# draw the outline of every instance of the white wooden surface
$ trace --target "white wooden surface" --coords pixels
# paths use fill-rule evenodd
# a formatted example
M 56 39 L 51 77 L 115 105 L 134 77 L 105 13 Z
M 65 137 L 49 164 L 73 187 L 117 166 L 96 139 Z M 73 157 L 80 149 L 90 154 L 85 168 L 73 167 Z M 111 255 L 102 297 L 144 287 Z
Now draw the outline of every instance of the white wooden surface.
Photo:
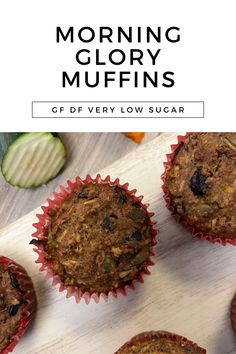
M 0 231 L 0 247 L 1 253 L 14 259 L 26 267 L 34 282 L 38 297 L 38 311 L 35 321 L 15 351 L 16 354 L 49 354 L 53 353 L 64 354 L 108 354 L 112 353 L 135 334 L 147 330 L 168 330 L 188 337 L 207 349 L 209 354 L 236 354 L 236 339 L 231 328 L 229 315 L 230 303 L 236 289 L 236 248 L 229 246 L 225 247 L 194 239 L 172 218 L 163 201 L 160 176 L 163 171 L 163 161 L 171 143 L 176 142 L 176 135 L 168 133 L 154 139 L 135 150 L 101 171 L 103 176 L 109 173 L 113 177 L 120 177 L 122 182 L 130 181 L 130 188 L 136 187 L 139 194 L 145 195 L 145 201 L 150 203 L 150 210 L 154 211 L 160 233 L 155 266 L 151 268 L 152 274 L 145 277 L 145 284 L 139 284 L 135 292 L 129 291 L 127 298 L 120 296 L 117 301 L 112 299 L 106 304 L 102 299 L 99 304 L 91 303 L 87 305 L 83 302 L 76 304 L 73 298 L 66 299 L 64 293 L 59 293 L 56 288 L 51 288 L 49 281 L 44 281 L 44 275 L 38 272 L 38 266 L 34 262 L 36 255 L 28 244 L 33 230 L 32 223 L 36 221 L 35 214 L 37 209 Z
M 46 198 L 53 192 L 58 185 L 71 176 L 89 173 L 94 173 L 115 161 L 131 151 L 136 149 L 138 145 L 120 133 L 61 133 L 60 135 L 64 142 L 68 150 L 68 159 L 64 170 L 54 179 L 47 184 L 34 189 L 27 190 L 14 187 L 8 184 L 4 179 L 0 172 L 0 194 L 1 198 L 0 209 L 0 228 L 1 228 L 16 220 L 38 206 L 43 203 Z M 162 133 L 146 133 L 142 143 L 143 144 Z

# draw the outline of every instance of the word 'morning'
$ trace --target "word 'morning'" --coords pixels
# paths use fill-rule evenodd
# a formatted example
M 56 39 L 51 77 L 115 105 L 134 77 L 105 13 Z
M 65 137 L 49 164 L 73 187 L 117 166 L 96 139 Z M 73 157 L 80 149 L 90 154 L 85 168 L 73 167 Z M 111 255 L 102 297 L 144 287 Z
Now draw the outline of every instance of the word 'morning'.
M 96 40 L 100 43 L 106 42 L 113 43 L 120 43 L 124 42 L 133 43 L 133 42 L 140 43 L 149 43 L 153 41 L 159 43 L 163 42 L 163 39 L 171 43 L 176 43 L 180 41 L 180 27 L 172 26 L 165 29 L 159 26 L 154 29 L 150 27 L 132 27 L 130 26 L 126 29 L 120 26 L 119 26 L 114 29 L 110 27 L 100 27 L 96 30 L 93 28 L 88 26 L 86 27 L 82 27 L 76 30 L 72 26 L 62 29 L 59 25 L 56 29 L 56 42 L 67 41 L 73 44 L 77 40 L 84 43 L 89 43 Z

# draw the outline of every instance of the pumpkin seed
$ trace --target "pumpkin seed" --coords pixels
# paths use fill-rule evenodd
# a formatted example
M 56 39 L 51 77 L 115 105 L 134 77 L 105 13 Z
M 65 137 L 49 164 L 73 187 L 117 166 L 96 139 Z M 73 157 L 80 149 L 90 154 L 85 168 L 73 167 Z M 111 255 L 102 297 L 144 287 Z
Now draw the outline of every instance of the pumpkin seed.
M 123 263 L 127 263 L 128 262 L 132 259 L 133 255 L 132 253 L 128 252 L 123 254 L 119 257 L 119 261 Z
M 132 220 L 137 221 L 143 222 L 146 218 L 146 211 L 143 209 L 142 208 L 140 209 L 135 208 L 130 211 L 128 215 Z
M 148 251 L 144 250 L 143 250 L 137 254 L 133 260 L 133 264 L 137 267 L 138 267 L 147 259 L 149 255 Z
M 125 277 L 129 274 L 131 274 L 129 273 L 133 270 L 128 270 L 120 272 L 120 275 L 119 273 L 120 278 L 124 278 Z
M 195 207 L 188 210 L 188 214 L 189 216 L 196 215 L 201 215 L 203 217 L 208 217 L 213 214 L 218 210 L 218 204 L 214 202 L 212 205 L 205 204 L 201 204 Z
M 107 257 L 107 259 L 106 257 L 103 263 L 102 268 L 105 273 L 108 273 L 114 270 L 115 268 L 115 263 L 111 258 Z

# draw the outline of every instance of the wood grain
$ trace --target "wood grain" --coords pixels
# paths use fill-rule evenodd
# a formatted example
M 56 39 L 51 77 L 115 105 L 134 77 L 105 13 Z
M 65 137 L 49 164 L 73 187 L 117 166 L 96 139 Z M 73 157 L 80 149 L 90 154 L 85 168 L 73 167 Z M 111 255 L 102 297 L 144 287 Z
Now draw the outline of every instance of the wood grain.
M 8 184 L 4 179 L 0 172 L 0 193 L 1 197 L 0 212 L 0 228 L 16 220 L 41 204 L 54 190 L 58 185 L 68 178 L 75 175 L 83 175 L 87 173 L 94 173 L 100 169 L 110 164 L 124 155 L 138 147 L 134 142 L 119 133 L 60 133 L 61 136 L 68 150 L 68 160 L 64 170 L 61 174 L 47 184 L 34 189 L 27 190 L 14 187 Z M 161 133 L 146 133 L 142 144 L 144 144 L 160 134 Z
M 0 245 L 1 253 L 12 258 L 26 267 L 33 279 L 38 297 L 38 311 L 35 321 L 17 348 L 15 353 L 22 354 L 56 353 L 61 354 L 73 353 L 91 354 L 111 354 L 131 337 L 142 331 L 162 329 L 184 335 L 208 349 L 208 354 L 236 354 L 236 340 L 231 328 L 229 315 L 230 303 L 236 288 L 235 276 L 236 272 L 236 264 L 235 259 L 236 249 L 232 246 L 213 245 L 208 242 L 195 239 L 179 225 L 174 220 L 165 206 L 162 196 L 160 175 L 163 171 L 163 161 L 171 143 L 176 143 L 176 134 L 168 133 L 151 140 L 100 171 L 103 176 L 110 174 L 113 178 L 120 177 L 122 182 L 130 181 L 130 188 L 138 188 L 138 194 L 143 194 L 146 202 L 150 203 L 150 210 L 154 211 L 160 232 L 155 265 L 151 268 L 152 274 L 146 277 L 144 284 L 139 284 L 135 292 L 129 291 L 127 298 L 121 296 L 116 300 L 111 299 L 106 304 L 102 299 L 99 304 L 91 303 L 87 305 L 83 302 L 77 305 L 73 299 L 66 299 L 64 293 L 59 293 L 57 288 L 51 288 L 49 281 L 45 281 L 43 274 L 38 273 L 38 267 L 34 262 L 36 255 L 28 244 L 33 230 L 32 223 L 36 221 L 35 215 L 39 209 L 33 211 L 0 231 Z

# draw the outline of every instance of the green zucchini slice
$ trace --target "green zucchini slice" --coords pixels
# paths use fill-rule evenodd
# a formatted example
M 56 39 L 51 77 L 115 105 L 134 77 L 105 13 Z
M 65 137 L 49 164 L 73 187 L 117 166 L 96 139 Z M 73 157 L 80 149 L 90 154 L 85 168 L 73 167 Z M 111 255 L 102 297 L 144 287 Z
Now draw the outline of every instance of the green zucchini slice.
M 23 133 L 16 137 L 12 136 L 13 140 L 7 147 L 2 160 L 1 167 L 2 173 L 6 181 L 10 183 L 11 185 L 23 188 L 29 188 L 38 186 L 46 183 L 58 174 L 66 162 L 67 152 L 63 143 L 59 137 L 51 133 L 47 133 Z

